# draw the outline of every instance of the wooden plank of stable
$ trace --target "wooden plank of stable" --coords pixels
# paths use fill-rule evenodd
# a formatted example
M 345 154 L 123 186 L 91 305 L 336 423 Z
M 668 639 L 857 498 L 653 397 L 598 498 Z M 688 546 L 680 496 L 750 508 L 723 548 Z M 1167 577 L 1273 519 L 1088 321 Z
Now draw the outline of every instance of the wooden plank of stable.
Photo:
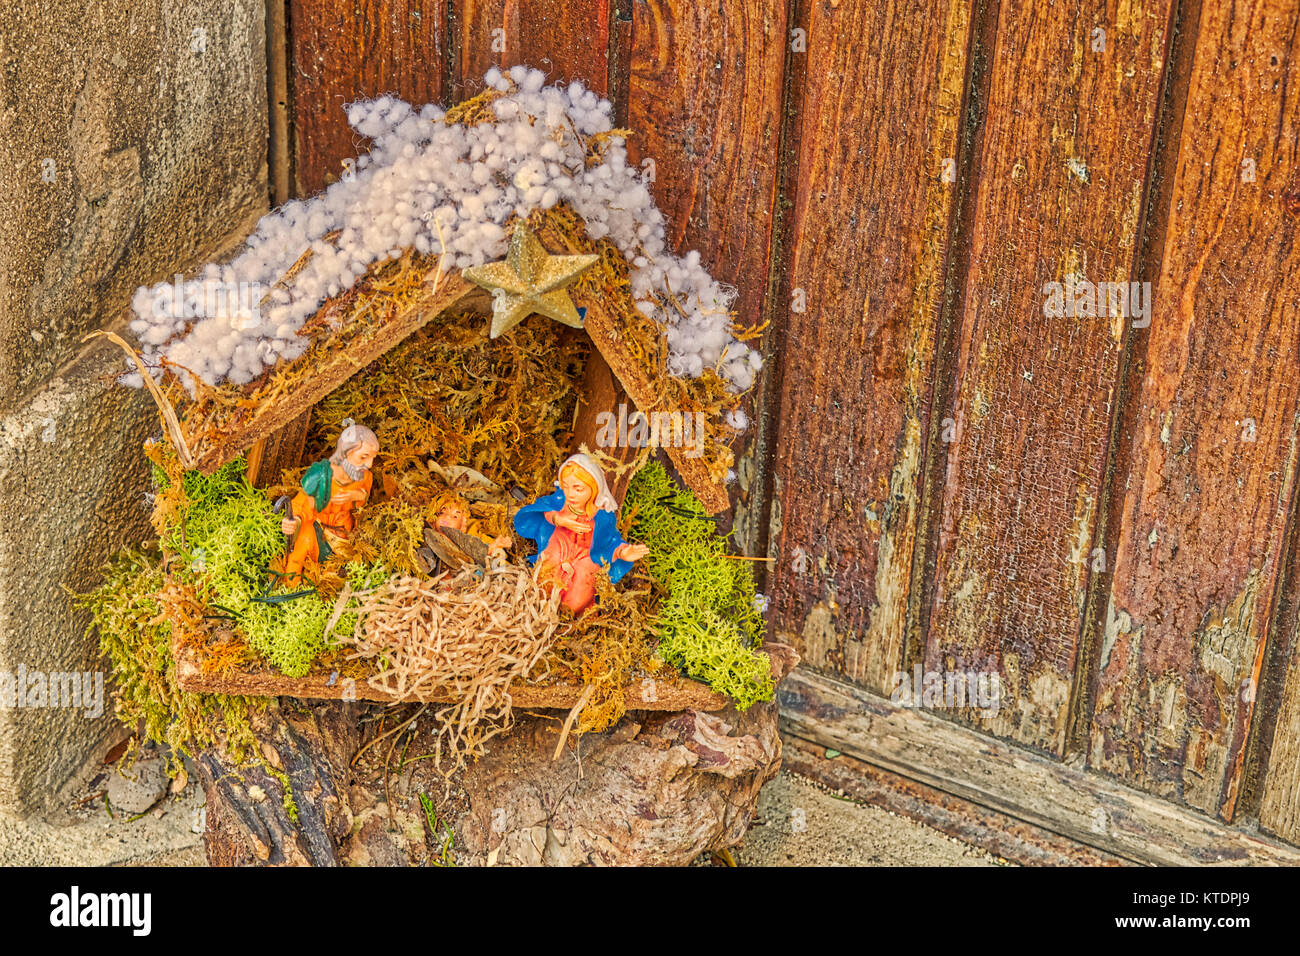
M 634 460 L 642 450 L 626 442 L 623 446 L 603 444 L 598 440 L 606 426 L 602 416 L 609 413 L 616 424 L 620 413 L 629 417 L 636 413 L 636 406 L 614 376 L 607 362 L 598 350 L 593 349 L 586 362 L 583 381 L 577 399 L 571 452 L 577 452 L 584 443 L 589 450 L 598 450 L 624 465 Z M 619 476 L 607 470 L 606 475 L 611 493 L 616 501 L 622 501 L 632 475 L 631 469 Z
M 981 670 L 999 673 L 1005 697 L 996 718 L 984 719 L 967 710 L 955 717 L 1058 756 L 1064 752 L 1072 697 L 1082 657 L 1080 642 L 1104 475 L 1129 322 L 1109 297 L 1091 307 L 1070 288 L 1070 310 L 1058 315 L 1049 283 L 1068 284 L 1075 278 L 1094 284 L 1135 280 L 1143 209 L 1174 4 L 1169 0 L 1109 0 L 1097 5 L 1014 3 L 999 7 L 990 61 L 985 117 L 979 140 L 970 254 L 957 330 L 949 414 L 954 422 L 940 489 L 935 490 L 937 536 L 925 658 L 927 670 Z
M 1126 859 L 1156 865 L 1204 865 L 1209 864 L 1300 865 L 1300 850 L 1134 790 L 1104 777 L 1038 755 L 1012 743 L 1000 741 L 956 723 L 916 710 L 900 708 L 866 690 L 798 669 L 778 687 L 783 726 L 788 732 L 860 759 Z
M 246 475 L 248 482 L 255 487 L 268 487 L 280 481 L 286 471 L 300 468 L 306 438 L 310 424 L 310 411 L 301 414 L 281 428 L 256 441 L 248 453 Z
M 288 677 L 263 666 L 255 670 L 206 675 L 193 653 L 173 640 L 173 652 L 177 662 L 177 687 L 187 692 L 270 697 L 284 696 L 303 699 L 397 702 L 396 696 L 361 680 L 331 677 L 325 674 L 310 674 L 301 678 Z M 649 679 L 627 686 L 624 699 L 629 709 L 674 711 L 692 709 L 711 711 L 725 709 L 729 700 L 701 683 L 683 678 L 671 681 Z M 584 689 L 582 685 L 536 686 L 515 683 L 510 690 L 513 708 L 569 710 L 577 703 Z M 419 690 L 406 700 L 422 702 L 451 703 L 458 698 L 442 688 L 431 687 Z
M 778 338 L 782 370 L 776 409 L 769 552 L 776 560 L 768 579 L 773 626 L 797 639 L 807 661 L 883 691 L 903 662 L 925 440 L 930 426 L 930 393 L 956 189 L 963 100 L 972 33 L 972 3 L 948 0 L 933 8 L 879 0 L 854 4 L 811 4 L 792 34 L 792 150 L 798 175 L 788 220 L 789 252 L 782 283 Z
M 240 455 L 257 440 L 270 435 L 294 422 L 352 375 L 397 345 L 440 313 L 480 293 L 457 273 L 446 273 L 436 283 L 427 281 L 420 295 L 400 309 L 391 309 L 385 320 L 359 328 L 343 328 L 339 334 L 350 336 L 345 348 L 334 347 L 334 335 L 324 336 L 295 362 L 310 363 L 314 374 L 300 380 L 294 389 L 276 395 L 275 401 L 259 400 L 256 391 L 243 405 L 218 411 L 200 421 L 190 414 L 182 424 L 200 469 L 207 474 Z M 346 306 L 353 295 L 364 290 L 365 280 L 350 292 L 324 305 L 318 317 Z M 200 426 L 213 433 L 205 440 L 197 440 L 195 430 Z
M 1269 627 L 1276 610 L 1287 516 L 1295 494 L 1300 407 L 1296 370 L 1300 344 L 1300 258 L 1294 211 L 1300 179 L 1300 104 L 1288 88 L 1300 74 L 1300 14 L 1292 2 L 1204 4 L 1201 8 L 1176 163 L 1141 384 L 1126 415 L 1132 426 L 1131 457 L 1118 516 L 1117 551 L 1103 626 L 1096 700 L 1090 730 L 1089 765 L 1152 792 L 1231 820 L 1237 800 Z M 1262 820 L 1295 838 L 1294 790 L 1300 753 L 1285 736 L 1297 725 L 1298 691 L 1293 680 L 1284 696 Z
M 348 126 L 343 106 L 358 99 L 393 93 L 417 106 L 444 99 L 443 62 L 450 52 L 446 36 L 447 0 L 290 0 L 289 36 L 291 49 L 291 118 L 294 134 L 296 195 L 311 195 L 345 172 L 344 161 L 357 156 L 359 136 Z
M 828 758 L 826 746 L 788 735 L 783 739 L 782 768 L 806 776 L 859 802 L 911 818 L 963 842 L 969 843 L 1014 863 L 1027 866 L 1125 866 L 1131 862 L 999 812 L 995 811 L 878 767 L 845 753 Z

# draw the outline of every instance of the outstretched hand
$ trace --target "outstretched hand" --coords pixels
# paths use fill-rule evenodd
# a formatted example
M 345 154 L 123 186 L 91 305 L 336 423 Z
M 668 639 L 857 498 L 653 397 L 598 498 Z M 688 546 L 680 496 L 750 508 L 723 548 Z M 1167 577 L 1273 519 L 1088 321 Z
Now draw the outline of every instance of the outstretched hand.
M 634 544 L 624 543 L 618 550 L 615 556 L 618 559 L 633 562 L 643 559 L 648 555 L 650 550 L 648 546 L 644 544 Z

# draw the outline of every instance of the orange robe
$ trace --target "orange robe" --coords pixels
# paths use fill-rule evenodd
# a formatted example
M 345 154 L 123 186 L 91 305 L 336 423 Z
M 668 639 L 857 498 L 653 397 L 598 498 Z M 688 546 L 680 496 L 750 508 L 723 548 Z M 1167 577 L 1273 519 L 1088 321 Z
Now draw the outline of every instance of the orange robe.
M 286 584 L 291 587 L 300 586 L 302 573 L 308 565 L 317 565 L 320 560 L 320 544 L 315 527 L 317 523 L 325 531 L 341 535 L 349 534 L 355 527 L 353 509 L 365 503 L 368 498 L 372 484 L 372 473 L 368 470 L 356 482 L 340 481 L 336 474 L 332 473 L 331 500 L 325 508 L 317 513 L 313 497 L 301 489 L 292 500 L 293 517 L 301 520 L 285 563 Z M 358 500 L 348 493 L 359 490 L 362 494 Z
M 550 579 L 558 583 L 563 604 L 577 615 L 593 604 L 596 592 L 596 576 L 599 568 L 591 558 L 593 528 L 581 533 L 557 525 L 551 535 L 548 543 L 538 559 L 542 580 Z

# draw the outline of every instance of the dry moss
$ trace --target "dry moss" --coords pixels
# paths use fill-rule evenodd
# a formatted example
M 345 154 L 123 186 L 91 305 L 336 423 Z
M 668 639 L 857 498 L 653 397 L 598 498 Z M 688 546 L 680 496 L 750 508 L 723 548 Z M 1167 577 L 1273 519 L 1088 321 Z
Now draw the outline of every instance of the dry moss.
M 183 692 L 177 687 L 175 661 L 172 655 L 170 608 L 174 607 L 160 553 L 126 548 L 102 569 L 103 583 L 88 593 L 74 596 L 77 604 L 92 613 L 87 635 L 98 635 L 100 649 L 110 659 L 116 718 L 134 733 L 140 727 L 145 738 L 172 748 L 172 771 L 178 768 L 176 753 L 188 754 L 223 742 L 234 761 L 242 762 L 254 754 L 256 744 L 250 722 L 252 714 L 266 705 L 266 699 Z

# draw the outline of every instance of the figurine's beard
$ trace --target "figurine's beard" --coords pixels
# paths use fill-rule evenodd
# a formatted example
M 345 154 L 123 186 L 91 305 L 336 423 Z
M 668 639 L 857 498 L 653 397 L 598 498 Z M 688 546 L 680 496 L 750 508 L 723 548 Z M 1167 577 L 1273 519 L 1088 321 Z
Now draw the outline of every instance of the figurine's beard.
M 349 480 L 354 482 L 360 480 L 367 470 L 365 466 L 355 465 L 345 459 L 340 464 L 346 475 L 348 476 Z

